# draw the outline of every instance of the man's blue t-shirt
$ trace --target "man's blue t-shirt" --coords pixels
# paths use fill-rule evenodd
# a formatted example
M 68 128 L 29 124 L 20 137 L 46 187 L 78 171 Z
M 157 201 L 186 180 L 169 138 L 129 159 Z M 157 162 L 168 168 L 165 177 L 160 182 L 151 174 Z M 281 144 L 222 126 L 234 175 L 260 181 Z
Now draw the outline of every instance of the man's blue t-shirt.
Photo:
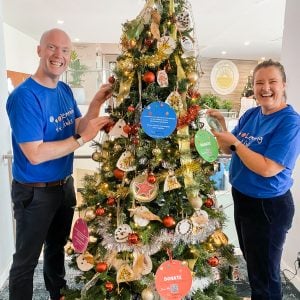
M 48 88 L 39 84 L 31 78 L 28 78 L 10 94 L 6 106 L 12 130 L 12 143 L 14 156 L 13 165 L 13 176 L 15 180 L 25 183 L 42 182 L 49 182 L 59 180 L 64 178 L 71 174 L 73 170 L 73 153 L 60 158 L 49 161 L 36 165 L 32 165 L 27 159 L 18 144 L 41 140 L 45 142 L 63 140 L 75 134 L 75 119 L 82 116 L 75 101 L 70 87 L 62 82 L 58 82 L 57 88 Z
M 253 172 L 246 167 L 236 153 L 233 152 L 231 161 L 230 172 L 230 182 L 232 186 L 242 193 L 251 197 L 260 198 L 269 198 L 279 196 L 283 194 L 289 190 L 293 183 L 293 179 L 291 177 L 294 166 L 300 151 L 300 115 L 289 105 L 285 108 L 269 115 L 263 115 L 260 107 L 252 108 L 245 112 L 232 132 L 240 141 L 250 149 L 286 167 L 279 173 L 272 177 L 263 177 Z

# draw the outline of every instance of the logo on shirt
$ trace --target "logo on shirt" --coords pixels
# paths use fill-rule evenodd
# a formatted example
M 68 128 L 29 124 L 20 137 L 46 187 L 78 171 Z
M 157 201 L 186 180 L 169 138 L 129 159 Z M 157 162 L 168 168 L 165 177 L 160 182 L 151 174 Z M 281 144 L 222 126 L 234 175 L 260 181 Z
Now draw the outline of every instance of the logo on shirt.
M 244 145 L 249 146 L 253 143 L 261 144 L 263 141 L 263 137 L 261 136 L 257 137 L 253 136 L 249 133 L 244 133 L 240 132 L 238 136 L 241 137 L 241 141 Z
M 74 113 L 74 109 L 72 108 L 70 108 L 67 112 L 61 113 L 57 116 L 50 116 L 49 121 L 51 122 L 49 123 L 54 123 L 57 132 L 59 132 L 63 130 L 67 127 L 72 125 L 74 123 L 74 119 L 73 117 Z

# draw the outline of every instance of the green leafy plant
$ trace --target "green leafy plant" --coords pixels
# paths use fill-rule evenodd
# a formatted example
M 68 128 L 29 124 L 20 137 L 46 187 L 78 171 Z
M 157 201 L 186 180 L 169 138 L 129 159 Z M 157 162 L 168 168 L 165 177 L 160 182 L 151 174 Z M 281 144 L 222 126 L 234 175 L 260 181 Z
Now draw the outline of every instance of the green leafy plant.
M 233 105 L 232 101 L 227 99 L 228 100 L 222 100 L 220 104 L 220 108 L 222 109 L 226 109 L 227 111 L 231 111 L 232 107 L 233 109 Z
M 200 106 L 204 108 L 204 109 L 209 107 L 210 108 L 219 109 L 220 107 L 221 98 L 218 96 L 211 93 L 206 93 L 208 94 L 203 94 L 200 99 Z M 208 107 L 205 107 L 206 106 Z
M 71 86 L 72 87 L 82 87 L 81 82 L 82 84 L 83 79 L 82 79 L 88 69 L 89 68 L 85 65 L 81 64 L 80 60 L 76 51 L 74 50 L 72 50 L 71 55 L 71 60 L 69 64 L 69 71 L 71 78 L 72 79 L 68 82 Z

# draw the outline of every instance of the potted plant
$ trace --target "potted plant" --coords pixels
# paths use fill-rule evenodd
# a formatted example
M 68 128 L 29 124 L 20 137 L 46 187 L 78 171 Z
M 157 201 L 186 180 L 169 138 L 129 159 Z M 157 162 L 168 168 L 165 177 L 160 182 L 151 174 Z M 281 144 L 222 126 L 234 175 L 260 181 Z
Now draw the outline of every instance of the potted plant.
M 231 111 L 232 107 L 233 109 L 233 105 L 232 101 L 227 99 L 228 100 L 223 100 L 220 104 L 220 108 L 226 110 L 227 112 Z
M 203 94 L 200 99 L 200 106 L 204 108 L 211 108 L 218 109 L 220 108 L 220 104 L 219 104 L 221 100 L 218 96 L 211 93 L 206 93 L 208 94 Z
M 86 65 L 81 64 L 80 60 L 76 51 L 72 49 L 71 55 L 71 59 L 69 65 L 68 74 L 69 72 L 71 79 L 67 81 L 70 85 L 73 92 L 74 97 L 76 100 L 78 104 L 86 104 L 85 97 L 84 87 L 82 86 L 83 78 L 88 68 Z

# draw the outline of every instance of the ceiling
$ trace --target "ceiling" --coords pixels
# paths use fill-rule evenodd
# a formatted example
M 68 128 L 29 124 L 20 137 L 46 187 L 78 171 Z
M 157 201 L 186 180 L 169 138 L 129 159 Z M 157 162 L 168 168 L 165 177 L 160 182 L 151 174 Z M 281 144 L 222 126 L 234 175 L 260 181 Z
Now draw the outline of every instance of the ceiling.
M 190 0 L 195 25 L 194 29 L 198 40 L 200 56 L 213 58 L 259 60 L 263 57 L 280 59 L 285 7 L 286 0 Z M 144 5 L 146 0 L 36 0 L 3 0 L 3 14 L 4 22 L 38 41 L 44 31 L 54 27 L 59 27 L 68 32 L 74 42 L 77 38 L 82 43 L 119 43 L 122 30 L 121 24 L 136 17 Z M 62 25 L 57 24 L 57 20 L 64 20 Z M 249 45 L 243 44 L 249 41 Z M 221 54 L 224 50 L 227 54 Z

